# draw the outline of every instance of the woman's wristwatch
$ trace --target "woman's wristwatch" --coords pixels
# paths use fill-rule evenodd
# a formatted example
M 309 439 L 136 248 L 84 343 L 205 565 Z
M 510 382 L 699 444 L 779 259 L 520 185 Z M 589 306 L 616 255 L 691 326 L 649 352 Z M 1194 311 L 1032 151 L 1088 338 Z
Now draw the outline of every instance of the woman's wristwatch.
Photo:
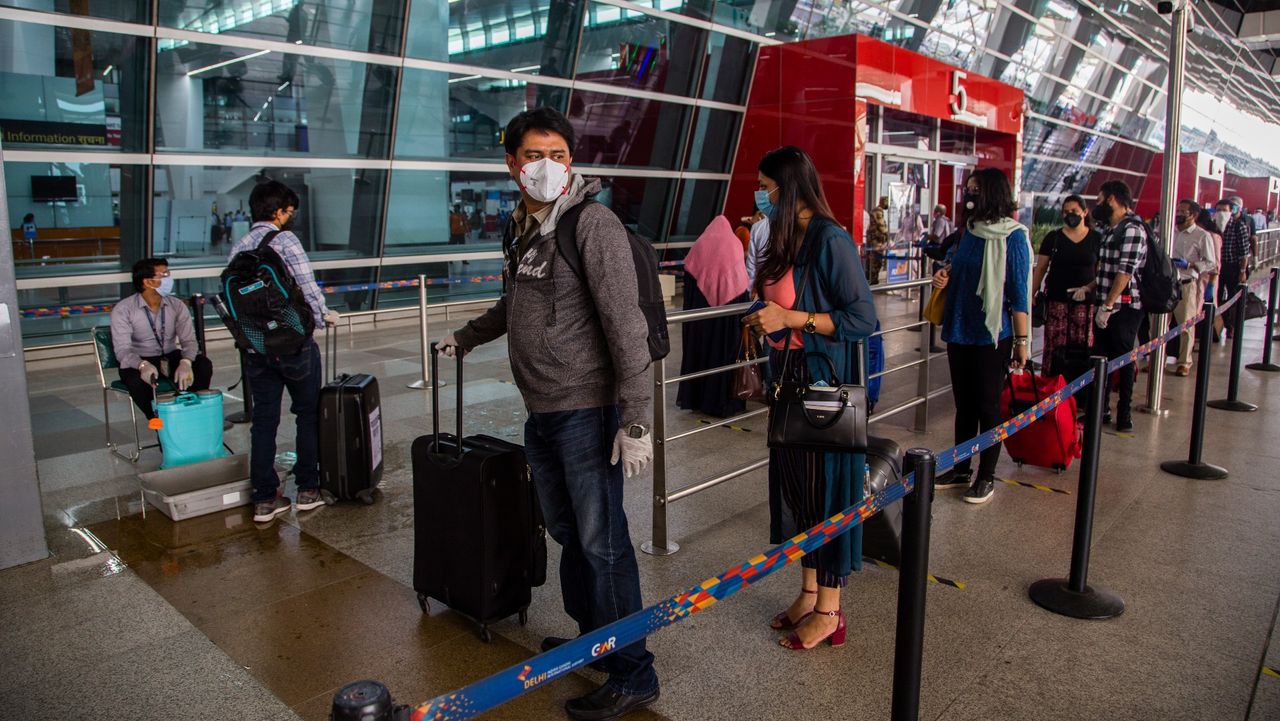
M 1030 338 L 1027 336 L 1015 336 L 1013 343 L 1014 346 L 1030 346 Z
M 803 333 L 812 334 L 816 332 L 816 312 L 809 312 L 807 320 L 803 327 Z

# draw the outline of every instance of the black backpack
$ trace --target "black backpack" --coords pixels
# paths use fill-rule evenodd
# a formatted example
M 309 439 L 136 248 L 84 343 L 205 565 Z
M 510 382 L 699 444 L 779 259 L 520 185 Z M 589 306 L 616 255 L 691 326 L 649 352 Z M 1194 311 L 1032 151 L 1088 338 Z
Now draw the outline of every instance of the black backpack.
M 651 361 L 664 359 L 670 352 L 670 346 L 665 305 L 658 274 L 658 261 L 652 244 L 647 240 L 626 229 L 636 270 L 639 294 L 639 305 L 648 326 L 648 344 Z M 576 231 L 579 218 L 585 207 L 597 201 L 585 200 L 566 210 L 556 223 L 556 240 L 559 251 L 580 281 L 585 284 L 586 280 L 576 239 Z
M 220 313 L 241 348 L 266 355 L 288 356 L 297 354 L 311 337 L 314 330 L 313 311 L 280 255 L 268 245 L 280 231 L 267 232 L 255 249 L 241 251 L 233 257 L 221 275 Z
M 1135 217 L 1131 217 L 1119 223 L 1115 230 L 1113 239 L 1122 239 L 1128 225 L 1136 223 L 1141 225 L 1146 239 L 1146 252 L 1145 259 L 1134 280 L 1139 290 L 1141 307 L 1144 312 L 1151 314 L 1172 313 L 1181 301 L 1182 291 L 1176 270 L 1162 243 L 1157 242 L 1150 226 L 1144 221 Z

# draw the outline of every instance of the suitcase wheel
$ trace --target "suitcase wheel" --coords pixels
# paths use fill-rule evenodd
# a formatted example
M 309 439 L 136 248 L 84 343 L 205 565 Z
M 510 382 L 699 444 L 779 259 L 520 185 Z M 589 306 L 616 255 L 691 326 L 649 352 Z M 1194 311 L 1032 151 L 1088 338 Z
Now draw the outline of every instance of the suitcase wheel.
M 526 626 L 528 621 L 528 608 L 524 608 L 519 611 L 518 621 L 521 626 Z
M 421 609 L 424 614 L 429 614 L 430 610 L 429 599 L 425 594 L 419 593 L 417 595 L 417 599 Z
M 479 631 L 479 637 L 482 642 L 489 643 L 493 640 L 491 634 L 487 625 L 481 625 Z
M 368 489 L 356 494 L 357 498 L 366 505 L 373 505 L 375 501 L 374 493 L 374 489 Z

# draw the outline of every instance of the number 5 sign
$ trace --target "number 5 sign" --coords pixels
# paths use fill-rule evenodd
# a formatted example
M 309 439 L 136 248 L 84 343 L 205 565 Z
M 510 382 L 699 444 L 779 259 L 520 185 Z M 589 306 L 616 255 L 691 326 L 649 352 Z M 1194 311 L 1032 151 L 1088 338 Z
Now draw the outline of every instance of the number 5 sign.
M 953 70 L 951 76 L 951 83 L 950 92 L 953 97 L 950 102 L 950 109 L 953 115 L 963 115 L 967 113 L 967 105 L 968 99 L 967 92 L 961 82 L 967 78 L 967 73 L 960 70 Z

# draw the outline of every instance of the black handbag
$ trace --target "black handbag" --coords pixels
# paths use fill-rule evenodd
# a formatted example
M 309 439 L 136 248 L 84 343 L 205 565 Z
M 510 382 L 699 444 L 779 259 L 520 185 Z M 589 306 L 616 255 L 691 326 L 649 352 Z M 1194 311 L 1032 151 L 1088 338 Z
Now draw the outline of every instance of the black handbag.
M 768 432 L 768 447 L 819 452 L 860 453 L 867 451 L 867 399 L 865 386 L 839 383 L 832 360 L 823 353 L 805 353 L 804 360 L 819 358 L 825 361 L 830 371 L 833 385 L 814 385 L 785 380 L 775 383 L 771 393 L 772 403 Z M 786 378 L 785 364 L 780 378 Z

